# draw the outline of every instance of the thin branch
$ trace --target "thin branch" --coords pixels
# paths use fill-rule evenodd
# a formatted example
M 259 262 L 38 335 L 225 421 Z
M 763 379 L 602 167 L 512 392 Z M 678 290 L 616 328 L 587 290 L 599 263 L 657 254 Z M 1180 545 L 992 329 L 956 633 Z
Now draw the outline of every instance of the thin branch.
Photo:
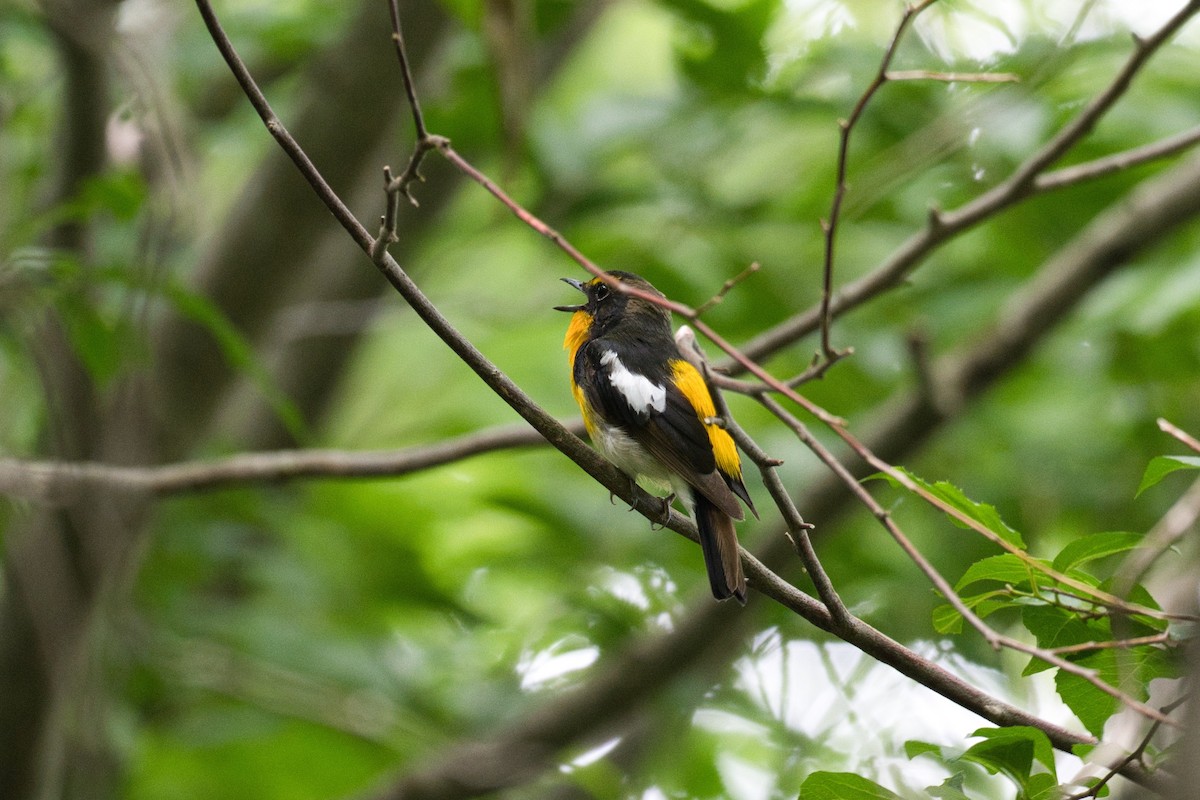
M 926 70 L 909 70 L 905 71 L 887 71 L 884 77 L 888 81 L 928 81 L 951 82 L 994 83 L 1013 83 L 1020 82 L 1020 76 L 1013 73 L 1001 73 L 987 72 L 977 73 L 932 71 Z
M 1108 649 L 1127 649 L 1150 645 L 1170 644 L 1172 640 L 1170 633 L 1161 633 L 1139 637 L 1108 641 L 1094 641 L 1052 648 L 1047 648 L 1047 652 L 1062 655 Z
M 402 74 L 402 80 L 412 117 L 416 136 L 414 151 L 403 173 L 387 186 L 389 195 L 399 192 L 404 194 L 414 206 L 418 204 L 409 191 L 410 185 L 416 181 L 424 181 L 419 169 L 425 155 L 432 147 L 429 134 L 426 128 L 403 38 L 398 0 L 389 0 L 389 8 L 392 27 L 392 39 Z M 394 232 L 394 226 L 390 230 Z
M 777 471 L 782 462 L 769 458 L 740 425 L 733 423 L 726 426 L 737 444 L 758 467 L 764 484 L 782 515 L 787 528 L 785 533 L 790 539 L 822 602 L 829 613 L 832 631 L 837 632 L 847 627 L 852 616 L 842 600 L 816 553 L 809 533 L 814 526 L 804 520 Z
M 1172 436 L 1195 452 L 1200 453 L 1200 441 L 1194 437 L 1163 418 L 1156 420 L 1160 430 Z
M 497 450 L 546 445 L 546 439 L 535 430 L 523 425 L 498 427 L 431 445 L 394 450 L 358 451 L 312 449 L 240 454 L 221 459 L 142 467 L 120 466 L 90 462 L 76 463 L 0 459 L 0 494 L 63 505 L 68 504 L 85 492 L 97 487 L 163 496 L 303 478 L 354 479 L 403 476 Z M 575 433 L 582 433 L 582 423 L 576 422 L 567 427 Z
M 392 28 L 392 40 L 402 72 L 402 79 L 416 134 L 418 140 L 426 139 L 428 135 L 407 54 L 407 49 L 404 42 L 398 0 L 389 0 L 389 9 Z
M 914 18 L 937 0 L 922 0 L 915 4 L 906 6 L 874 78 L 859 98 L 847 119 L 839 121 L 840 137 L 836 165 L 835 188 L 828 219 L 822 223 L 825 240 L 822 288 L 819 317 L 820 323 L 821 354 L 827 359 L 832 359 L 837 353 L 830 342 L 831 314 L 831 303 L 833 292 L 834 250 L 842 203 L 848 187 L 847 178 L 850 139 L 854 128 L 874 95 L 888 80 L 887 71 L 895 55 L 902 37 Z
M 697 307 L 696 312 L 699 316 L 722 302 L 725 296 L 736 286 L 761 269 L 758 262 L 753 262 L 745 269 L 737 275 L 730 279 L 726 280 L 720 290 L 712 297 Z
M 1200 143 L 1200 126 L 1156 142 L 1039 175 L 1033 182 L 1033 190 L 1039 193 L 1050 191 L 1099 178 L 1181 153 Z

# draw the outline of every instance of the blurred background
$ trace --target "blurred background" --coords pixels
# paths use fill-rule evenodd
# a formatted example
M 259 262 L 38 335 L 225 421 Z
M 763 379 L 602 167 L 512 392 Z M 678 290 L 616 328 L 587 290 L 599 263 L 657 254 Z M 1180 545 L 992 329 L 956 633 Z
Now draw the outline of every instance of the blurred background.
M 606 724 L 553 749 L 555 768 L 516 780 L 506 797 L 793 797 L 813 770 L 853 770 L 912 798 L 946 778 L 943 766 L 904 753 L 911 738 L 959 748 L 982 721 L 756 595 L 745 609 L 712 609 L 698 548 L 670 531 L 654 531 L 552 448 L 529 447 L 494 452 L 396 479 L 291 481 L 153 498 L 85 484 L 47 498 L 13 490 L 0 504 L 5 573 L 0 598 L 0 797 L 204 799 L 367 797 L 463 741 L 498 734 L 599 675 L 622 655 L 712 615 L 712 631 Z M 283 157 L 230 76 L 193 6 L 156 0 L 10 0 L 0 11 L 0 457 L 148 465 L 283 448 L 388 449 L 426 446 L 518 419 L 404 306 Z M 762 265 L 704 317 L 729 340 L 742 344 L 819 301 L 823 234 L 834 187 L 839 126 L 876 73 L 903 6 L 874 0 L 450 0 L 400 3 L 427 125 L 601 266 L 641 273 L 672 298 L 697 306 L 754 261 Z M 1094 531 L 1147 531 L 1188 486 L 1176 475 L 1134 498 L 1149 459 L 1184 450 L 1155 427 L 1158 416 L 1200 434 L 1200 227 L 1181 225 L 1097 284 L 1082 286 L 1068 314 L 990 387 L 886 453 L 895 462 L 992 505 L 1040 556 Z M 895 81 L 884 86 L 854 130 L 836 260 L 838 285 L 869 273 L 925 224 L 930 208 L 954 209 L 997 184 L 1111 83 L 1134 46 L 1184 4 L 1162 0 L 942 1 L 921 16 L 898 49 L 893 69 L 1011 73 L 1018 82 Z M 931 362 L 977 346 L 1034 277 L 1097 217 L 1184 162 L 1169 158 L 1028 200 L 940 247 L 902 285 L 836 320 L 833 344 L 856 352 L 803 392 L 862 433 L 881 427 L 921 383 L 909 340 L 919 337 Z M 241 0 L 214 3 L 225 28 L 285 124 L 368 229 L 383 211 L 382 166 L 406 163 L 413 139 L 384 1 Z M 391 251 L 442 312 L 540 404 L 565 421 L 575 417 L 561 344 L 575 265 L 433 154 Z M 930 622 L 938 597 L 868 512 L 820 494 L 826 469 L 754 401 L 729 395 L 733 415 L 782 466 L 831 578 L 854 613 L 983 689 L 1079 731 L 1048 680 L 1019 677 L 1025 659 L 993 652 L 975 635 L 942 636 Z M 1200 24 L 1193 22 L 1152 59 L 1117 106 L 1061 164 L 1078 163 L 1160 140 L 1200 125 Z M 869 487 L 950 581 L 995 548 L 884 483 Z M 746 548 L 773 551 L 780 574 L 809 590 L 757 475 L 747 480 L 764 520 L 739 526 Z M 803 370 L 818 345 L 810 336 L 765 362 L 780 377 Z M 1012 787 L 979 771 L 970 775 L 970 797 L 1011 797 Z

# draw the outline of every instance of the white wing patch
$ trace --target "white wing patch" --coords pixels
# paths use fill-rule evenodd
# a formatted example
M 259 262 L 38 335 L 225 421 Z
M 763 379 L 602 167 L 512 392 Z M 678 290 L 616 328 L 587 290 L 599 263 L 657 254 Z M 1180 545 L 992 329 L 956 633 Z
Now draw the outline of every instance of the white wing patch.
M 621 394 L 636 413 L 645 414 L 652 408 L 660 413 L 665 410 L 666 398 L 666 391 L 664 386 L 655 383 L 643 375 L 629 371 L 620 360 L 615 351 L 609 350 L 600 357 L 600 363 L 608 368 L 610 382 Z

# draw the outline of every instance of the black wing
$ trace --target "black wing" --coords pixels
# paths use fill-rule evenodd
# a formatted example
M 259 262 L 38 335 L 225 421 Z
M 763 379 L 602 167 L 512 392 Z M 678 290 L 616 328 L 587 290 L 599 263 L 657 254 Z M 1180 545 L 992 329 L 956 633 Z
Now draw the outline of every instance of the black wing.
M 605 339 L 596 339 L 580 348 L 575 361 L 576 383 L 582 387 L 589 403 L 608 423 L 620 427 L 660 461 L 711 500 L 713 504 L 735 519 L 743 519 L 744 515 L 733 492 L 717 469 L 711 441 L 692 404 L 671 382 L 665 372 L 665 360 L 642 357 L 632 348 L 616 349 Z M 601 363 L 602 356 L 612 349 L 627 369 L 663 388 L 665 395 L 662 410 L 633 407 L 619 387 L 613 384 L 609 367 Z M 655 371 L 658 360 L 664 361 L 664 366 Z

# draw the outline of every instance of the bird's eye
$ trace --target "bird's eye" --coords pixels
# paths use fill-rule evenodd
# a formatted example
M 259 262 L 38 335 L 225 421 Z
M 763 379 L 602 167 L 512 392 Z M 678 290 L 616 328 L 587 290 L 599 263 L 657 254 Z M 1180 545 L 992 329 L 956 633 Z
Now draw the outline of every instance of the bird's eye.
M 610 293 L 609 287 L 605 284 L 601 283 L 596 288 L 594 293 L 595 299 L 599 301 L 607 298 Z

